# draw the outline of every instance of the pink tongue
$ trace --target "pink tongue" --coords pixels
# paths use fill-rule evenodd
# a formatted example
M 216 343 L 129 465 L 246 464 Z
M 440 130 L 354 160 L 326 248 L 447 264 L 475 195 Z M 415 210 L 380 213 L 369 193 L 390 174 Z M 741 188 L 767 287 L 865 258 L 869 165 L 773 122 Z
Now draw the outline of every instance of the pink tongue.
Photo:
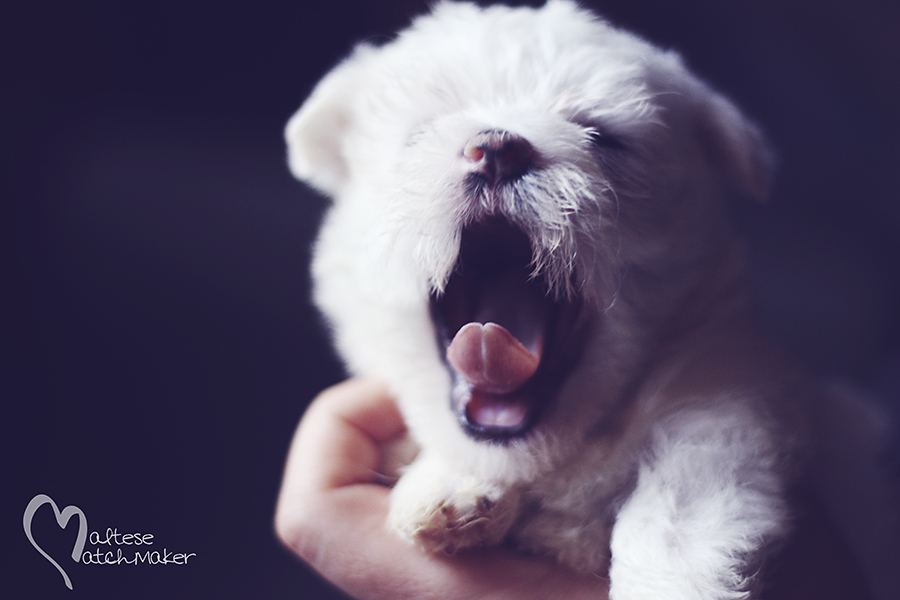
M 506 394 L 516 390 L 536 372 L 541 358 L 533 354 L 506 329 L 495 323 L 482 324 L 473 322 L 462 327 L 456 334 L 447 350 L 447 359 L 456 372 L 461 375 L 478 391 L 494 394 Z

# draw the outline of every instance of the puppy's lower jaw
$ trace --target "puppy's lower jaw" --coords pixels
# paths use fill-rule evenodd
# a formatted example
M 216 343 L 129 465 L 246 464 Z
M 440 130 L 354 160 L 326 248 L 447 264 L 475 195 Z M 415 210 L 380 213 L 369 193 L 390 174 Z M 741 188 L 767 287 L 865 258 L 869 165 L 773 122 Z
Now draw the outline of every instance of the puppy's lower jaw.
M 473 476 L 450 471 L 442 462 L 426 457 L 419 457 L 409 468 L 392 491 L 389 524 L 402 535 L 431 551 L 452 554 L 463 548 L 496 545 L 502 542 L 519 514 L 519 495 L 503 486 L 482 482 Z

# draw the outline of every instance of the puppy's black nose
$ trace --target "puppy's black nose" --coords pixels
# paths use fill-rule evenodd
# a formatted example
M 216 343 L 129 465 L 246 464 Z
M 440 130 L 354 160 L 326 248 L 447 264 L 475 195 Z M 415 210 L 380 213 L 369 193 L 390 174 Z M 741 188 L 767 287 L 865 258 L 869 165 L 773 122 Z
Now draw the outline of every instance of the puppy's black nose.
M 497 184 L 507 181 L 515 180 L 525 174 L 534 163 L 535 151 L 532 145 L 523 137 L 505 131 L 492 130 L 479 133 L 469 140 L 463 151 L 463 155 L 470 165 L 473 173 L 477 173 L 485 178 L 489 184 Z

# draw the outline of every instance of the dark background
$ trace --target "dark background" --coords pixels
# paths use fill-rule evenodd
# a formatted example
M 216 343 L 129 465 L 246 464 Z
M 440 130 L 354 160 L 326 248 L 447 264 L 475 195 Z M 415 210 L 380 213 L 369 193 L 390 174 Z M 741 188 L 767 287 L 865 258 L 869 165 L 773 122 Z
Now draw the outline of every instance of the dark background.
M 2 279 L 0 438 L 3 468 L 0 489 L 0 596 L 7 598 L 337 598 L 277 543 L 270 527 L 283 459 L 295 424 L 311 396 L 342 376 L 307 297 L 309 244 L 325 202 L 290 177 L 285 165 L 281 128 L 314 84 L 357 40 L 383 40 L 424 8 L 424 1 L 127 2 L 35 2 L 6 7 L 0 20 L 0 140 Z M 895 411 L 900 397 L 900 118 L 900 7 L 890 0 L 612 0 L 590 3 L 614 21 L 666 47 L 678 48 L 695 71 L 737 101 L 766 131 L 781 160 L 772 203 L 740 215 L 748 236 L 761 322 L 771 335 L 821 376 L 846 378 Z M 66 567 L 76 589 L 68 592 L 56 570 L 31 547 L 22 530 L 22 511 L 38 492 L 84 510 L 92 530 L 153 533 L 157 549 L 197 553 L 187 566 L 89 566 L 66 560 L 75 532 L 59 530 L 46 506 L 33 521 L 36 539 Z

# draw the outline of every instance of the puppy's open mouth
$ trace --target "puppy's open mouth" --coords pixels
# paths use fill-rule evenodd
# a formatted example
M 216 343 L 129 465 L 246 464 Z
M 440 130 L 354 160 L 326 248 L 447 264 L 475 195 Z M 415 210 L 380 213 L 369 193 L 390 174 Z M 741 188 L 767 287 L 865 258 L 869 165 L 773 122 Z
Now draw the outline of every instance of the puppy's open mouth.
M 552 399 L 580 353 L 580 332 L 583 328 L 581 298 L 556 299 L 539 276 L 533 277 L 532 249 L 527 236 L 504 218 L 491 217 L 467 227 L 462 234 L 460 253 L 452 276 L 441 294 L 431 294 L 431 310 L 439 343 L 452 376 L 451 406 L 465 430 L 475 438 L 502 441 L 526 434 L 537 421 L 542 411 Z

